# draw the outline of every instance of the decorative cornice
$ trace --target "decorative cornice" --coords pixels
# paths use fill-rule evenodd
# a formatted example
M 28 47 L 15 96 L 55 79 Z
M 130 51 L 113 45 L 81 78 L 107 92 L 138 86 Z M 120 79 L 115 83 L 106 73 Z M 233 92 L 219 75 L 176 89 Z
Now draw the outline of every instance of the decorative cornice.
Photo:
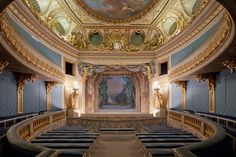
M 222 64 L 231 71 L 231 73 L 235 72 L 236 70 L 236 58 L 230 58 L 232 59 L 225 60 Z
M 14 34 L 14 30 L 11 26 L 7 20 L 6 16 L 3 12 L 0 16 L 0 25 L 2 33 L 7 41 L 8 41 L 8 44 L 12 46 L 15 50 L 16 53 L 23 59 L 29 63 L 35 66 L 39 69 L 60 79 L 60 80 L 64 80 L 64 75 L 65 75 L 62 71 L 57 69 L 45 62 L 39 59 L 34 55 L 27 50 L 22 42 L 23 42 L 22 39 L 21 39 Z
M 9 63 L 7 60 L 1 59 L 0 60 L 0 72 L 1 74 L 3 70 Z
M 172 70 L 169 75 L 169 79 L 172 80 L 176 77 L 181 75 L 185 73 L 190 71 L 198 66 L 218 52 L 217 49 L 224 44 L 229 35 L 231 30 L 232 30 L 232 22 L 229 14 L 226 12 L 224 15 L 223 20 L 214 37 L 213 37 L 204 45 L 207 45 L 207 47 L 199 53 L 200 54 L 194 57 L 184 64 Z

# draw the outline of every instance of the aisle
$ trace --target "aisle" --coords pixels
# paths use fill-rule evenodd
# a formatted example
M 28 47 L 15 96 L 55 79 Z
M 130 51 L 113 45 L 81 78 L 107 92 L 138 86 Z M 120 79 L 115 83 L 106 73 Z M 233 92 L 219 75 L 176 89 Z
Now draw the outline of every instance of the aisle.
M 91 156 L 94 157 L 143 157 L 143 156 L 138 150 L 135 144 L 136 140 L 135 135 L 100 135 L 101 137 L 101 145 L 100 143 L 96 150 L 96 152 Z

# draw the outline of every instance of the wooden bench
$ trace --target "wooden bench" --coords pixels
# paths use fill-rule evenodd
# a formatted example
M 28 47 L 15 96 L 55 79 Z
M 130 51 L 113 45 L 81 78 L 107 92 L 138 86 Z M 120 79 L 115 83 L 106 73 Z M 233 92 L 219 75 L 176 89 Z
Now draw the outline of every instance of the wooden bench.
M 129 133 L 127 134 L 131 133 L 135 133 L 135 129 L 133 128 L 100 128 L 99 131 L 101 133 L 118 134 L 122 133 L 121 134 L 123 133 L 125 134 Z

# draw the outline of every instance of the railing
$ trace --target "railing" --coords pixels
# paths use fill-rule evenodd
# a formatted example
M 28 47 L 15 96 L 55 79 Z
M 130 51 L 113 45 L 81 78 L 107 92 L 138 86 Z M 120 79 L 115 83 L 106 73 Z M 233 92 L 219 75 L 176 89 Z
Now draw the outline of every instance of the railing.
M 204 141 L 197 143 L 189 145 L 188 145 L 174 149 L 175 156 L 178 157 L 197 157 L 197 155 L 193 153 L 199 152 L 206 151 L 210 148 L 216 146 L 216 145 L 221 143 L 225 139 L 226 133 L 224 129 L 219 125 L 214 122 L 211 121 L 196 115 L 175 111 L 169 110 L 168 112 L 167 123 L 172 126 L 174 127 L 183 129 L 188 131 L 196 135 Z
M 211 119 L 211 120 L 216 122 L 221 125 L 228 127 L 230 127 L 234 129 L 236 129 L 236 120 L 231 119 L 223 117 L 218 116 L 216 115 L 212 115 L 201 113 L 194 113 L 196 114 L 206 118 Z
M 21 151 L 28 152 L 33 156 L 42 157 L 55 157 L 59 154 L 56 150 L 48 148 L 35 144 L 30 143 L 30 142 L 34 137 L 43 132 L 55 129 L 64 126 L 66 123 L 66 112 L 64 111 L 56 111 L 58 112 L 54 112 L 48 113 L 35 117 L 29 119 L 21 122 L 13 126 L 8 130 L 7 134 L 7 138 L 10 144 L 15 148 Z
M 32 113 L 34 114 L 30 114 L 16 117 L 2 120 L 0 120 L 0 126 L 4 128 L 5 129 L 6 129 L 11 126 L 14 125 L 20 121 L 33 117 L 38 115 L 38 113 Z

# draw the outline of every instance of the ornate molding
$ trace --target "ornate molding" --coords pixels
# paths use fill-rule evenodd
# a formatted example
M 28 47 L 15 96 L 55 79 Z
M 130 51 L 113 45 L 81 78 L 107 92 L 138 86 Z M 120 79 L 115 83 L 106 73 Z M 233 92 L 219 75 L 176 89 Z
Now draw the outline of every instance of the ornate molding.
M 214 114 L 215 110 L 215 87 L 216 73 L 209 73 L 205 74 L 199 74 L 195 75 L 195 79 L 200 81 L 206 82 L 208 84 L 209 92 L 209 112 L 213 112 Z
M 178 81 L 173 83 L 175 83 L 175 84 L 181 88 L 182 102 L 182 109 L 185 110 L 186 110 L 186 95 L 187 85 L 187 81 Z
M 55 40 L 51 39 L 48 35 L 47 32 L 42 32 L 42 29 L 38 27 L 37 28 L 37 24 L 33 23 L 27 19 L 25 15 L 23 15 L 23 13 L 19 10 L 19 6 L 22 9 L 19 5 L 18 3 L 23 3 L 23 0 L 22 2 L 18 1 L 17 4 L 11 5 L 10 4 L 9 9 L 14 15 L 17 19 L 17 20 L 21 21 L 24 25 L 38 36 L 51 45 L 62 52 L 71 56 L 75 57 L 79 56 L 77 54 L 73 53 L 75 49 L 69 46 L 70 45 L 65 46 L 64 44 L 61 44 L 61 43 L 65 43 L 60 38 L 61 42 L 60 41 L 58 42 L 58 39 Z M 39 22 L 42 23 L 44 22 L 42 21 L 41 21 L 38 17 Z M 50 33 L 54 34 L 53 32 Z M 56 33 L 55 36 L 57 36 Z M 24 13 L 25 14 L 25 10 Z
M 231 73 L 235 72 L 236 70 L 236 58 L 232 58 L 230 59 L 229 59 L 223 62 L 222 64 L 231 71 Z
M 16 72 L 14 73 L 15 75 L 15 77 L 17 81 L 17 99 L 18 97 L 17 106 L 17 112 L 19 113 L 23 113 L 23 90 L 24 86 L 27 82 L 31 81 L 33 82 L 36 78 L 37 80 L 37 75 L 33 74 L 20 73 Z
M 15 49 L 15 51 L 19 56 L 30 64 L 35 66 L 39 69 L 60 79 L 60 80 L 64 80 L 64 72 L 55 68 L 47 63 L 39 59 L 38 58 L 38 57 L 29 52 L 30 51 L 26 49 L 22 40 L 23 39 L 21 39 L 15 35 L 14 30 L 11 26 L 7 19 L 6 15 L 3 12 L 0 16 L 0 24 L 2 33 L 9 44 L 11 46 Z
M 51 92 L 52 88 L 58 85 L 58 82 L 56 81 L 45 81 L 46 91 L 46 103 L 47 101 L 46 106 L 47 111 L 50 111 L 51 109 Z
M 0 72 L 1 74 L 3 70 L 7 65 L 8 67 L 9 62 L 7 60 L 1 59 L 0 60 Z
M 178 39 L 176 38 L 169 42 L 168 46 L 164 45 L 157 50 L 156 55 L 159 56 L 159 57 L 172 52 L 176 49 L 183 47 L 186 43 L 189 43 L 192 39 L 192 41 L 196 39 L 201 32 L 204 31 L 207 26 L 208 25 L 213 22 L 217 19 L 224 9 L 222 6 L 218 6 L 217 9 L 213 10 L 215 11 L 197 27 L 195 29 L 193 28 L 189 31 L 188 35 L 187 35 L 183 33 L 183 36 Z
M 206 42 L 207 47 L 202 51 L 195 57 L 184 64 L 176 68 L 170 72 L 169 78 L 172 80 L 176 77 L 181 75 L 185 73 L 190 71 L 195 68 L 202 63 L 210 58 L 215 54 L 218 52 L 217 49 L 224 44 L 226 40 L 230 34 L 230 32 L 232 29 L 232 22 L 229 14 L 227 13 L 225 13 L 222 23 L 214 37 L 209 40 L 211 41 L 208 41 L 208 45 Z

